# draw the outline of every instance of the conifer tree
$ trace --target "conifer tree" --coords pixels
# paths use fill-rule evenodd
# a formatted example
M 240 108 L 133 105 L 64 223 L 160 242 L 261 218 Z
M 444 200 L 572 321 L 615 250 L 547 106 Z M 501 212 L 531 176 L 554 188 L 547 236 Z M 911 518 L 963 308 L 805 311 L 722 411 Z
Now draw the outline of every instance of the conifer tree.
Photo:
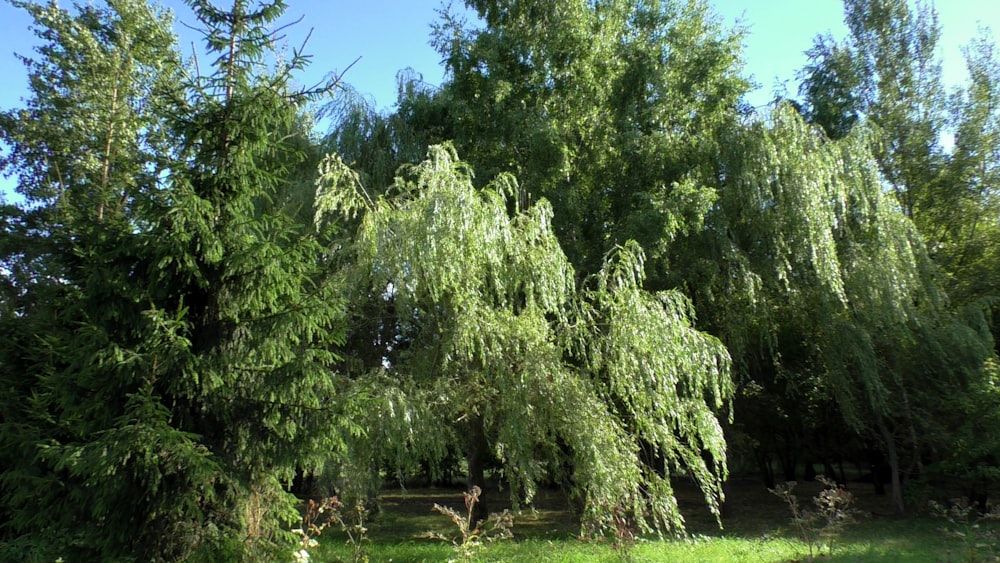
M 55 186 L 38 197 L 44 214 L 9 225 L 6 240 L 22 245 L 5 255 L 12 267 L 8 287 L 22 305 L 4 311 L 3 329 L 11 338 L 2 358 L 4 387 L 16 388 L 19 407 L 3 420 L 2 436 L 13 455 L 6 459 L 2 481 L 8 524 L 3 536 L 10 550 L 71 559 L 279 559 L 291 555 L 288 523 L 297 518 L 293 497 L 285 491 L 297 468 L 319 464 L 339 449 L 340 409 L 332 367 L 343 331 L 339 284 L 324 243 L 334 227 L 316 230 L 290 191 L 310 153 L 300 108 L 311 94 L 290 89 L 289 79 L 305 60 L 295 52 L 285 65 L 272 62 L 272 27 L 283 11 L 284 3 L 237 1 L 226 11 L 202 0 L 190 3 L 205 29 L 209 51 L 219 55 L 209 76 L 183 74 L 171 49 L 166 21 L 141 3 L 122 0 L 103 8 L 79 7 L 75 13 L 27 5 L 52 48 L 43 52 L 42 70 L 56 69 L 51 89 L 35 79 L 34 99 L 43 122 L 72 130 L 77 124 L 53 109 L 91 104 L 109 109 L 91 116 L 96 125 L 75 132 L 97 138 L 90 146 L 111 147 L 96 163 L 48 147 L 59 140 L 47 131 L 29 135 L 31 114 L 7 113 L 7 130 L 21 134 L 10 166 L 22 173 L 22 191 Z M 78 89 L 72 80 L 89 72 L 120 72 L 127 78 L 118 106 L 101 92 Z M 139 61 L 134 68 L 105 64 L 110 56 Z M 59 215 L 64 198 L 90 203 Z M 142 58 L 146 42 L 154 42 L 161 57 Z M 120 107 L 138 113 L 118 124 Z M 38 247 L 51 251 L 35 260 Z
M 180 76 L 168 17 L 143 3 L 125 1 L 102 7 L 76 6 L 71 13 L 52 4 L 13 3 L 31 13 L 41 43 L 36 58 L 22 57 L 29 71 L 31 94 L 26 108 L 3 113 L 0 131 L 12 150 L 3 167 L 19 176 L 18 191 L 26 203 L 6 206 L 3 240 L 4 286 L 2 383 L 3 387 L 3 503 L 7 524 L 3 532 L 11 553 L 47 553 L 53 558 L 70 553 L 113 553 L 134 538 L 135 523 L 117 529 L 121 522 L 111 511 L 122 499 L 135 496 L 136 490 L 117 477 L 116 462 L 108 462 L 101 449 L 85 449 L 119 420 L 126 425 L 124 401 L 139 388 L 97 365 L 122 365 L 134 357 L 124 352 L 141 338 L 143 266 L 135 256 L 134 233 L 149 226 L 138 211 L 143 199 L 156 191 L 170 154 L 160 98 L 165 86 Z M 134 445 L 135 437 L 122 442 L 125 448 Z M 164 433 L 166 442 L 178 438 Z

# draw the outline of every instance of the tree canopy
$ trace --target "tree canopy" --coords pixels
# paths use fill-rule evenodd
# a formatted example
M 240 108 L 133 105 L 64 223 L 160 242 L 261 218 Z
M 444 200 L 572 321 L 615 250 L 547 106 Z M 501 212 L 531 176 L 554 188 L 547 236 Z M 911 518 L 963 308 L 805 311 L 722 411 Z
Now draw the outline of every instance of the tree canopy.
M 165 17 L 142 2 L 121 1 L 102 8 L 80 7 L 73 14 L 53 6 L 24 5 L 34 16 L 45 45 L 34 68 L 32 112 L 5 113 L 5 136 L 15 146 L 10 165 L 21 173 L 20 191 L 36 206 L 18 210 L 8 221 L 5 236 L 8 290 L 4 318 L 3 386 L 16 391 L 5 397 L 3 494 L 10 550 L 88 558 L 266 557 L 292 538 L 285 524 L 298 519 L 293 497 L 283 489 L 299 466 L 320 463 L 341 443 L 334 363 L 345 329 L 336 273 L 323 258 L 328 231 L 317 232 L 304 214 L 286 200 L 293 171 L 305 161 L 309 132 L 303 129 L 299 104 L 306 96 L 287 87 L 289 73 L 303 64 L 299 57 L 274 70 L 264 69 L 262 58 L 271 41 L 265 27 L 282 11 L 281 2 L 255 8 L 239 1 L 226 13 L 205 2 L 192 2 L 218 57 L 212 75 L 190 75 L 178 63 Z M 77 143 L 71 151 L 52 143 Z
M 321 223 L 331 213 L 364 214 L 354 245 L 357 275 L 367 289 L 394 311 L 394 342 L 382 344 L 386 357 L 357 383 L 383 399 L 384 410 L 373 412 L 369 424 L 385 429 L 387 420 L 406 417 L 410 423 L 388 423 L 387 444 L 409 449 L 409 455 L 388 457 L 413 461 L 440 455 L 449 446 L 436 443 L 449 437 L 452 449 L 467 450 L 472 472 L 484 446 L 497 457 L 516 501 L 530 502 L 537 486 L 552 475 L 571 483 L 593 524 L 601 524 L 612 508 L 630 511 L 646 527 L 663 532 L 681 529 L 681 519 L 670 486 L 670 472 L 684 468 L 699 482 L 711 507 L 717 508 L 726 471 L 724 442 L 715 413 L 731 395 L 727 353 L 719 341 L 690 327 L 690 303 L 678 292 L 648 293 L 642 289 L 643 253 L 633 242 L 610 253 L 601 271 L 577 289 L 572 269 L 552 231 L 552 209 L 544 199 L 524 209 L 517 205 L 517 182 L 506 174 L 479 190 L 473 186 L 471 169 L 459 160 L 453 147 L 432 146 L 425 161 L 407 170 L 384 195 L 372 200 L 352 172 L 335 157 L 327 161 L 318 201 Z M 663 464 L 659 470 L 648 462 L 653 457 Z M 413 427 L 433 430 L 414 435 Z
M 385 482 L 466 472 L 471 486 L 504 488 L 515 506 L 531 505 L 543 485 L 563 489 L 590 534 L 626 525 L 661 534 L 684 530 L 674 491 L 679 478 L 693 481 L 720 522 L 725 479 L 749 457 L 770 486 L 776 460 L 789 480 L 814 462 L 886 463 L 896 509 L 905 509 L 904 484 L 933 485 L 942 475 L 972 492 L 989 491 L 1000 478 L 1000 441 L 986 437 L 1000 413 L 995 342 L 998 229 L 996 191 L 999 66 L 986 35 L 967 47 L 968 84 L 947 95 L 935 49 L 940 30 L 932 6 L 896 0 L 845 0 L 849 37 L 818 36 L 800 77 L 799 99 L 749 109 L 739 29 L 726 29 L 704 1 L 468 0 L 480 21 L 470 26 L 445 9 L 431 37 L 449 73 L 439 89 L 401 71 L 396 109 L 377 113 L 337 78 L 306 92 L 292 86 L 307 59 L 297 50 L 276 57 L 274 28 L 285 2 L 235 0 L 227 7 L 191 0 L 212 60 L 205 74 L 178 56 L 168 14 L 140 0 L 116 0 L 67 8 L 11 0 L 31 14 L 42 47 L 26 58 L 31 88 L 25 107 L 0 113 L 0 139 L 10 147 L 0 166 L 17 176 L 23 203 L 3 206 L 0 250 L 0 556 L 107 560 L 278 559 L 291 557 L 298 511 L 293 483 L 321 475 L 339 495 L 373 496 Z M 326 137 L 311 130 L 314 110 L 335 116 Z

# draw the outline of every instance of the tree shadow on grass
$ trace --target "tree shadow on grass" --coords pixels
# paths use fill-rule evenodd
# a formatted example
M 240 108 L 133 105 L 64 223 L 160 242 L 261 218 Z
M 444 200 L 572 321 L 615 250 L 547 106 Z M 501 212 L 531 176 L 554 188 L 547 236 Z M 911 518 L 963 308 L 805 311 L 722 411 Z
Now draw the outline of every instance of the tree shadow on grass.
M 783 562 L 808 560 L 808 546 L 797 535 L 788 506 L 759 483 L 749 480 L 732 482 L 723 529 L 705 507 L 702 493 L 692 484 L 676 483 L 676 495 L 687 525 L 687 537 L 675 539 L 642 538 L 636 546 L 634 560 Z M 830 555 L 825 545 L 815 561 L 942 561 L 963 559 L 963 544 L 941 531 L 943 521 L 929 516 L 895 517 L 888 497 L 875 495 L 870 485 L 858 484 L 851 487 L 859 508 L 868 515 L 845 529 Z M 372 560 L 434 560 L 437 555 L 450 553 L 447 546 L 416 537 L 429 531 L 451 533 L 451 523 L 432 510 L 435 503 L 460 509 L 464 501 L 461 488 L 387 490 L 380 498 L 381 511 L 369 525 Z M 488 559 L 553 561 L 617 560 L 618 554 L 611 549 L 610 541 L 580 542 L 580 518 L 572 511 L 565 495 L 559 491 L 541 490 L 532 507 L 524 507 L 515 518 L 512 545 L 492 545 L 484 554 Z M 796 491 L 802 503 L 809 503 L 822 486 L 814 483 L 800 483 Z M 502 492 L 492 491 L 491 510 L 498 511 L 510 507 Z M 324 537 L 324 543 L 336 544 L 343 539 L 332 533 Z

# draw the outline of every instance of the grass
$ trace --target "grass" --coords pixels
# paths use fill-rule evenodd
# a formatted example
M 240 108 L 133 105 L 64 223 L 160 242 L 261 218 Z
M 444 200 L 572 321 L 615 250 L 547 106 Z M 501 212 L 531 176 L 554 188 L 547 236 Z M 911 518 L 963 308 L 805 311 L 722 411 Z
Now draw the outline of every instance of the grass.
M 720 530 L 700 500 L 700 494 L 692 487 L 678 486 L 678 501 L 687 519 L 688 537 L 676 539 L 639 538 L 628 554 L 633 561 L 674 561 L 777 562 L 806 561 L 809 548 L 797 539 L 787 507 L 758 483 L 745 482 L 733 484 L 724 530 Z M 858 507 L 868 515 L 846 530 L 831 554 L 816 559 L 825 562 L 882 561 L 944 562 L 969 561 L 968 544 L 941 531 L 945 521 L 923 514 L 898 518 L 892 512 L 889 498 L 873 495 L 871 485 L 852 484 Z M 372 519 L 366 552 L 371 561 L 446 561 L 456 557 L 450 544 L 415 538 L 429 530 L 452 536 L 458 534 L 448 519 L 431 510 L 435 502 L 464 510 L 461 489 L 419 489 L 406 492 L 392 491 L 380 497 L 382 512 Z M 580 541 L 578 524 L 558 492 L 544 492 L 532 510 L 524 510 L 515 518 L 514 539 L 487 544 L 478 553 L 478 561 L 547 562 L 618 562 L 626 558 L 612 547 L 610 541 Z M 343 537 L 331 531 L 322 537 L 320 549 L 313 554 L 313 561 L 351 561 L 352 550 Z M 802 482 L 797 490 L 801 503 L 810 503 L 820 485 Z M 494 492 L 489 500 L 491 510 L 502 510 L 501 493 Z M 982 556 L 977 561 L 993 560 Z

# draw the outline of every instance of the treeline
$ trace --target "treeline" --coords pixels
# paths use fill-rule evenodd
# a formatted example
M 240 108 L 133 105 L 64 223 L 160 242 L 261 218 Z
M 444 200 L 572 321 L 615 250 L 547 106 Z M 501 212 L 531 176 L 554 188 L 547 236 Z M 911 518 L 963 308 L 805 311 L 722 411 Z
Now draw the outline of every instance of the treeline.
M 388 480 L 441 477 L 459 469 L 480 486 L 491 469 L 517 504 L 529 504 L 539 486 L 558 486 L 579 506 L 583 526 L 601 530 L 625 515 L 643 531 L 669 533 L 684 528 L 671 485 L 678 477 L 696 482 L 717 514 L 729 472 L 756 471 L 768 485 L 815 465 L 843 480 L 845 462 L 883 465 L 897 511 L 955 489 L 984 499 L 1000 477 L 1000 373 L 994 344 L 1000 210 L 996 192 L 1000 146 L 1000 61 L 986 32 L 965 51 L 970 80 L 951 93 L 943 86 L 936 44 L 940 31 L 933 8 L 897 0 L 845 0 L 848 38 L 817 37 L 796 91 L 766 108 L 748 108 L 739 29 L 726 29 L 705 2 L 616 0 L 543 2 L 467 0 L 482 20 L 473 26 L 446 12 L 431 34 L 449 74 L 440 88 L 404 71 L 394 111 L 377 113 L 337 77 L 309 92 L 292 86 L 306 60 L 298 51 L 275 57 L 273 28 L 285 9 L 284 2 L 188 0 L 203 29 L 212 68 L 183 62 L 164 11 L 136 0 L 73 7 L 11 1 L 32 14 L 42 47 L 24 61 L 32 78 L 26 106 L 0 113 L 4 171 L 16 174 L 23 203 L 4 205 L 0 248 L 0 554 L 41 559 L 278 559 L 291 557 L 299 515 L 291 484 L 319 480 L 341 496 L 370 497 Z M 317 107 L 337 117 L 328 135 L 310 130 Z

